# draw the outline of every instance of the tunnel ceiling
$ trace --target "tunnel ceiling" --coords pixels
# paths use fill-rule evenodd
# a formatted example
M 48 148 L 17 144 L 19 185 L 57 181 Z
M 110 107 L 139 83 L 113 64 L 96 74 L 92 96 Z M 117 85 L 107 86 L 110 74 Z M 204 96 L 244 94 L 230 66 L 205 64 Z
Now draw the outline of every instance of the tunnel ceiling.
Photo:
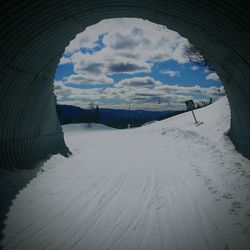
M 29 168 L 36 162 L 58 152 L 66 156 L 69 152 L 64 142 L 62 131 L 56 115 L 55 98 L 53 91 L 53 81 L 56 68 L 65 48 L 74 37 L 88 26 L 96 23 L 102 19 L 120 17 L 134 17 L 147 19 L 158 24 L 162 24 L 186 37 L 205 55 L 220 77 L 226 90 L 231 109 L 231 124 L 230 135 L 238 151 L 250 158 L 250 93 L 249 89 L 250 57 L 249 43 L 250 39 L 249 29 L 250 21 L 250 4 L 246 1 L 223 0 L 219 1 L 191 0 L 129 0 L 125 1 L 115 0 L 80 0 L 26 1 L 14 0 L 10 1 L 0 1 L 0 115 L 0 168 Z

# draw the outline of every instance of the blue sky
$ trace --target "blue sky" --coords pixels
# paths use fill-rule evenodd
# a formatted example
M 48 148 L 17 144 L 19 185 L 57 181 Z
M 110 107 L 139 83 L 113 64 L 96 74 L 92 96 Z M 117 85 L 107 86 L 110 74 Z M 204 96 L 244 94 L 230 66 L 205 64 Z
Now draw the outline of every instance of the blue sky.
M 216 99 L 224 93 L 223 88 L 217 74 L 204 67 L 200 67 L 195 64 L 190 62 L 184 55 L 183 51 L 184 45 L 189 43 L 186 39 L 180 36 L 177 32 L 169 30 L 164 26 L 155 24 L 145 20 L 130 18 L 120 18 L 104 20 L 95 25 L 89 27 L 75 38 L 65 50 L 65 52 L 58 66 L 55 78 L 54 86 L 57 97 L 58 103 L 79 106 L 84 108 L 88 107 L 89 103 L 94 103 L 104 108 L 123 108 L 127 109 L 129 106 L 133 109 L 156 110 L 162 110 L 173 109 L 177 110 L 185 108 L 185 101 L 192 98 L 197 103 L 207 100 L 211 97 Z

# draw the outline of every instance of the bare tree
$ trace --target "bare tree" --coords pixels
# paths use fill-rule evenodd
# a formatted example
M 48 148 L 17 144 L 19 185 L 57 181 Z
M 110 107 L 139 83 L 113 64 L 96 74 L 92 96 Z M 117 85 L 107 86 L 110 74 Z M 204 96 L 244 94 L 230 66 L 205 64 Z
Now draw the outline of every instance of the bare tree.
M 188 43 L 189 44 L 184 44 L 184 54 L 189 60 L 191 62 L 198 65 L 203 67 L 207 67 L 210 71 L 214 71 L 214 69 L 209 63 L 205 57 L 201 54 L 199 50 L 195 48 L 192 44 Z
M 90 103 L 89 106 L 89 112 L 88 121 L 89 119 L 88 124 L 88 128 L 92 127 L 91 126 L 92 121 L 93 123 L 93 115 L 94 117 L 93 111 L 95 108 L 95 104 L 94 103 Z
M 95 104 L 94 103 L 90 103 L 89 106 L 89 110 L 93 110 L 95 108 Z
M 98 103 L 95 108 L 94 121 L 95 123 L 99 123 L 100 121 L 100 109 Z

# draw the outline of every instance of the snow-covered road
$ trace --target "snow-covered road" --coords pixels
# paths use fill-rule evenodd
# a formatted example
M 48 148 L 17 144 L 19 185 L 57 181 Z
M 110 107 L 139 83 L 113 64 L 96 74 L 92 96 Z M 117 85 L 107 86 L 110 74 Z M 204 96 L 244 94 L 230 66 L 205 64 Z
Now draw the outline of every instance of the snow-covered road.
M 54 156 L 44 164 L 39 173 L 17 196 L 9 212 L 2 243 L 4 249 L 118 249 L 150 249 L 154 250 L 161 249 L 224 249 L 250 249 L 250 162 L 235 151 L 229 139 L 222 134 L 229 128 L 230 115 L 226 97 L 208 107 L 196 111 L 198 119 L 205 123 L 198 127 L 194 126 L 191 113 L 187 113 L 136 129 L 122 130 L 105 129 L 101 126 L 95 126 L 91 129 L 87 129 L 82 125 L 70 125 L 64 127 L 66 141 L 73 154 L 68 160 L 58 155 Z

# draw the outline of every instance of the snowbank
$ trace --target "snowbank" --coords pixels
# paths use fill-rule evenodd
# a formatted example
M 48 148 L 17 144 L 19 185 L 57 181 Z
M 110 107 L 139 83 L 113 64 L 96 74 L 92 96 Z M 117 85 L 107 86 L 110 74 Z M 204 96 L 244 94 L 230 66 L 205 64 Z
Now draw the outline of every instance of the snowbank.
M 187 112 L 152 124 L 145 129 L 150 130 L 159 130 L 166 127 L 177 127 L 184 130 L 191 130 L 196 132 L 212 140 L 216 141 L 221 139 L 224 135 L 224 133 L 228 131 L 230 127 L 230 118 L 231 120 L 230 108 L 228 102 L 227 97 L 223 97 L 214 103 L 206 107 L 200 109 L 194 110 L 197 120 L 204 122 L 200 126 L 196 126 L 191 112 Z

